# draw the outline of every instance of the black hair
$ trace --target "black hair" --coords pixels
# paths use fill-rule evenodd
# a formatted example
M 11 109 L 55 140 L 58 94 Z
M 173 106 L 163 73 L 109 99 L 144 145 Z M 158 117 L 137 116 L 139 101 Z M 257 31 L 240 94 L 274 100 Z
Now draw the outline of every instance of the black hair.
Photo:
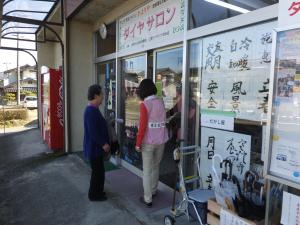
M 143 100 L 149 96 L 154 95 L 156 95 L 157 91 L 157 89 L 155 85 L 151 79 L 145 79 L 143 80 L 142 80 L 139 86 L 138 90 L 138 94 L 141 99 L 142 100 Z
M 95 96 L 96 95 L 100 95 L 102 93 L 102 89 L 100 85 L 96 84 L 92 85 L 88 88 L 88 100 L 90 101 L 94 100 Z

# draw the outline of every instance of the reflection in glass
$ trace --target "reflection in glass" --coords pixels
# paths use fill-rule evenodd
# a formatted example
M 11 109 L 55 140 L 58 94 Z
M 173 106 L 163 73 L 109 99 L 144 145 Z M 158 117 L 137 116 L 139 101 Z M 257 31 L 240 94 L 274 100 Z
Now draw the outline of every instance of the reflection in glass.
M 182 48 L 177 48 L 173 49 L 159 52 L 158 51 L 156 57 L 156 84 L 158 91 L 157 95 L 163 98 L 166 109 L 168 125 L 169 136 L 170 140 L 166 143 L 165 148 L 164 156 L 161 163 L 160 176 L 160 180 L 168 185 L 172 187 L 174 181 L 175 173 L 176 169 L 174 165 L 173 156 L 172 158 L 173 151 L 178 144 L 178 140 L 180 139 L 181 109 L 182 103 L 182 57 L 183 53 Z
M 138 130 L 139 116 L 139 108 L 140 100 L 137 94 L 137 89 L 140 83 L 145 77 L 145 70 L 146 64 L 145 56 L 138 56 L 138 57 L 127 59 L 122 60 L 122 101 L 125 105 L 123 106 L 124 112 L 124 116 L 125 122 L 123 138 L 122 153 L 121 157 L 128 162 L 133 165 L 142 169 L 141 154 L 135 151 L 135 147 L 136 135 Z
M 202 41 L 200 40 L 195 40 L 190 43 L 189 49 L 190 51 L 189 82 L 189 96 L 188 94 L 189 99 L 188 103 L 189 103 L 188 127 L 189 132 L 187 137 L 188 139 L 188 145 L 192 145 L 196 144 L 195 136 L 196 134 L 196 130 L 199 119 L 200 113 L 199 114 L 200 104 L 200 87 L 201 81 L 200 83 L 201 77 L 201 53 L 202 45 L 201 47 Z

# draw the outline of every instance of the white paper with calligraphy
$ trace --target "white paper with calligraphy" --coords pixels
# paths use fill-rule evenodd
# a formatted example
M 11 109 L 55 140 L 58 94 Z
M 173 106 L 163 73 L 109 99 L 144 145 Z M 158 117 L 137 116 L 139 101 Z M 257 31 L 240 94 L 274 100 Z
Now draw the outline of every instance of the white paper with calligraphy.
M 204 53 L 203 58 L 202 93 L 201 104 L 201 108 L 205 109 L 227 111 L 234 111 L 237 118 L 259 121 L 264 118 L 267 111 L 269 84 L 272 40 L 272 29 L 276 26 L 276 22 L 271 22 L 263 24 L 209 37 L 203 39 L 203 49 Z
M 288 27 L 294 25 L 300 25 L 300 1 L 292 0 L 280 0 L 279 3 L 279 9 L 278 24 L 280 28 Z
M 222 208 L 221 207 L 220 216 L 220 225 L 251 225 L 251 224 L 246 222 L 236 215 L 233 214 Z
M 119 43 L 118 50 L 121 51 L 132 48 L 140 47 L 143 48 L 146 44 L 149 45 L 150 43 L 171 38 L 179 33 L 182 33 L 184 29 L 184 0 L 154 0 L 134 11 L 128 15 L 124 17 L 119 20 Z
M 281 217 L 281 224 L 286 225 L 296 224 L 300 224 L 300 197 L 293 194 L 291 194 L 287 192 L 283 192 L 282 210 Z
M 212 188 L 212 179 L 211 175 L 212 167 L 212 158 L 214 154 L 219 154 L 225 159 L 230 159 L 233 163 L 233 174 L 239 179 L 243 179 L 246 171 L 250 169 L 250 156 L 251 140 L 251 136 L 232 132 L 203 127 L 201 127 L 201 154 L 200 171 L 200 175 L 202 179 L 204 188 Z M 221 174 L 222 169 L 216 168 L 218 173 Z

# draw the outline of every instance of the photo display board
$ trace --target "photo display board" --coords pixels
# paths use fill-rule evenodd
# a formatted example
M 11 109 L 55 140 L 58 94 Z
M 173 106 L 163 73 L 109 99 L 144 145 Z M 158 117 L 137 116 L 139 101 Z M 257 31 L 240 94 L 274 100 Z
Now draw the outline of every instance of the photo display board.
M 285 179 L 297 184 L 300 184 L 300 28 L 281 31 L 276 32 L 276 51 L 274 59 L 274 74 L 272 104 L 272 111 L 270 127 L 270 133 L 269 170 L 269 174 Z

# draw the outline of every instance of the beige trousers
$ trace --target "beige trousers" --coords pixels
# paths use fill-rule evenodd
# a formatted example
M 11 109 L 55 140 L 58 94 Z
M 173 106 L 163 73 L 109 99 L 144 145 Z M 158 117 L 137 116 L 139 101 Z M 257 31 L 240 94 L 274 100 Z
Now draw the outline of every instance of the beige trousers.
M 159 178 L 159 166 L 163 156 L 164 148 L 164 144 L 158 145 L 143 144 L 142 147 L 143 172 L 143 183 L 144 195 L 144 199 L 146 203 L 152 202 L 152 194 L 155 194 L 157 190 Z

